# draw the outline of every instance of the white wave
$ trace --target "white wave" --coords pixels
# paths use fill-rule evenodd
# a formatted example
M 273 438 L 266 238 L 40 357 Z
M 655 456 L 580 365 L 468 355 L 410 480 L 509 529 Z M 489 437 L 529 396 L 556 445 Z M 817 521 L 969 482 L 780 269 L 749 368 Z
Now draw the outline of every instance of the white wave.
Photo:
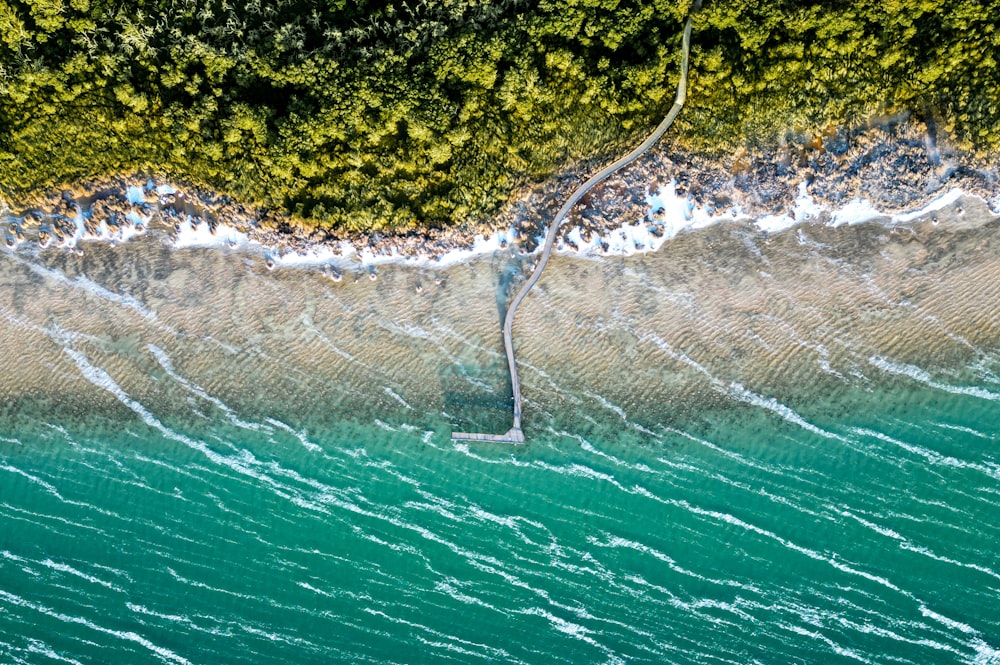
M 176 373 L 168 356 L 161 348 L 149 343 L 147 347 L 167 374 L 188 391 L 209 402 L 221 410 L 232 424 L 245 429 L 256 431 L 261 429 L 261 424 L 245 421 L 239 418 L 234 411 L 220 400 L 209 394 L 205 390 Z
M 436 261 L 416 260 L 418 264 L 431 267 L 435 266 L 446 267 L 466 262 L 475 257 L 486 255 L 491 255 L 500 250 L 503 242 L 510 242 L 514 235 L 512 230 L 496 232 L 487 238 L 481 235 L 475 236 L 472 247 L 467 249 L 454 249 L 447 252 Z
M 74 521 L 54 515 L 34 512 L 23 508 L 6 503 L 2 503 L 0 506 L 11 513 L 15 513 L 21 516 L 23 520 L 33 524 L 42 525 L 46 521 L 54 521 L 77 530 L 82 530 L 94 532 L 96 539 L 104 539 L 108 537 L 106 533 L 99 527 Z M 67 501 L 63 500 L 69 505 L 87 508 L 94 508 L 87 504 L 79 502 Z
M 975 655 L 972 661 L 972 665 L 1000 665 L 1000 649 L 991 646 L 981 639 L 976 639 L 972 640 L 971 644 L 975 651 Z
M 12 605 L 32 610 L 65 623 L 80 625 L 99 633 L 137 644 L 148 650 L 158 657 L 159 661 L 181 665 L 192 665 L 190 661 L 167 648 L 157 645 L 146 638 L 132 631 L 121 631 L 107 628 L 94 623 L 87 619 L 57 612 L 43 605 L 31 602 L 4 590 L 0 588 L 0 598 Z
M 145 318 L 152 321 L 156 321 L 156 314 L 137 299 L 127 294 L 122 294 L 111 291 L 90 279 L 84 273 L 72 279 L 58 270 L 52 269 L 15 257 L 17 261 L 39 275 L 73 287 L 81 289 L 94 296 L 123 306 L 132 309 Z
M 624 421 L 628 422 L 627 416 L 624 410 L 616 405 L 610 402 L 599 394 L 594 393 L 587 391 L 583 391 L 585 395 L 595 400 L 605 408 L 614 412 Z
M 316 327 L 307 313 L 303 313 L 301 317 L 304 326 L 326 345 L 337 354 L 350 362 L 358 364 L 365 368 L 370 370 L 369 366 L 355 357 L 351 354 L 338 348 L 327 335 L 323 333 L 320 329 Z
M 745 216 L 737 208 L 732 212 L 715 214 L 704 207 L 696 206 L 689 197 L 678 195 L 676 191 L 676 181 L 672 181 L 666 185 L 659 188 L 656 193 L 647 195 L 647 204 L 649 208 L 648 218 L 651 223 L 660 227 L 663 233 L 661 238 L 655 239 L 647 245 L 649 250 L 656 250 L 667 240 L 686 230 L 703 228 L 715 224 L 736 219 Z M 636 250 L 633 245 L 632 254 Z
M 39 562 L 44 567 L 60 572 L 75 576 L 88 582 L 96 584 L 108 589 L 124 593 L 122 589 L 111 583 L 80 571 L 67 564 L 52 561 L 50 558 Z
M 873 356 L 869 358 L 869 363 L 886 372 L 893 374 L 906 376 L 935 389 L 954 394 L 971 396 L 993 401 L 1000 401 L 1000 394 L 981 388 L 973 386 L 954 386 L 936 381 L 925 371 L 912 365 L 894 363 L 881 356 Z
M 989 435 L 969 427 L 962 426 L 944 423 L 933 423 L 936 427 L 958 431 L 988 440 L 992 440 L 996 437 L 993 435 Z
M 27 565 L 33 562 L 25 558 L 14 554 L 6 550 L 0 550 L 0 558 L 22 565 L 21 568 L 24 573 L 34 576 L 39 576 L 38 572 Z
M 27 644 L 26 649 L 29 653 L 36 654 L 43 656 L 54 661 L 66 663 L 73 665 L 83 665 L 81 662 L 71 657 L 59 654 L 48 645 L 41 641 L 35 638 L 29 638 Z
M 151 216 L 145 216 L 135 212 L 126 213 L 126 218 L 131 224 L 111 227 L 103 220 L 99 223 L 96 233 L 86 232 L 77 239 L 96 240 L 104 241 L 114 246 L 120 243 L 124 243 L 137 236 L 145 235 L 145 229 L 151 221 Z M 136 225 L 142 225 L 142 230 Z
M 508 614 L 506 610 L 502 610 L 495 606 L 477 597 L 467 594 L 460 590 L 462 583 L 453 577 L 446 580 L 436 582 L 434 587 L 436 591 L 465 604 L 483 607 L 505 616 Z
M 924 605 L 920 605 L 919 609 L 922 615 L 932 619 L 953 630 L 957 630 L 965 634 L 974 635 L 978 634 L 976 630 L 964 623 L 953 620 L 945 616 L 931 610 Z
M 897 532 L 869 521 L 847 510 L 837 510 L 838 514 L 852 519 L 875 532 L 899 542 L 899 548 L 920 554 L 936 561 L 979 572 L 992 577 L 1000 581 L 1000 574 L 985 566 L 963 562 L 937 554 L 925 547 L 917 545 Z
M 782 465 L 762 463 L 753 458 L 744 456 L 735 451 L 724 448 L 716 444 L 683 431 L 664 425 L 663 431 L 680 436 L 705 447 L 744 466 L 756 469 L 760 471 L 782 475 L 786 474 L 788 469 Z M 702 470 L 692 466 L 691 470 L 698 472 Z M 671 460 L 661 460 L 669 464 Z M 800 483 L 802 479 L 796 478 Z
M 846 205 L 832 212 L 832 219 L 829 225 L 836 227 L 843 225 L 855 225 L 874 220 L 886 216 L 875 209 L 871 202 L 865 199 L 857 198 L 853 198 Z
M 299 637 L 283 635 L 274 631 L 260 628 L 247 624 L 238 624 L 238 628 L 247 634 L 263 638 L 272 643 L 279 643 L 303 649 L 303 648 L 315 651 L 317 647 L 313 642 Z
M 275 264 L 284 267 L 295 267 L 318 266 L 336 263 L 354 252 L 349 252 L 346 254 L 337 254 L 331 247 L 318 247 L 304 252 L 295 251 L 282 254 L 276 252 L 272 252 Z
M 587 536 L 587 542 L 595 546 L 603 548 L 623 548 L 633 550 L 650 556 L 668 565 L 673 571 L 686 575 L 690 575 L 703 580 L 703 577 L 692 572 L 679 567 L 674 559 L 663 553 L 647 545 L 609 534 L 605 534 L 605 541 L 601 542 L 595 536 Z
M 616 465 L 646 473 L 658 475 L 656 471 L 643 463 L 633 464 L 598 449 L 591 444 L 588 440 L 581 436 L 567 431 L 558 431 L 550 427 L 546 428 L 551 434 L 574 439 L 578 441 L 582 449 L 598 457 L 608 460 Z M 648 434 L 656 436 L 654 432 L 640 428 Z
M 866 635 L 874 635 L 903 643 L 930 648 L 955 654 L 962 654 L 959 650 L 950 645 L 926 638 L 911 638 L 897 633 L 880 625 L 874 625 L 868 622 L 862 624 L 849 620 L 839 613 L 829 618 L 841 625 Z M 881 615 L 877 615 L 882 622 L 898 626 L 900 622 L 888 618 Z M 819 593 L 821 598 L 836 603 L 841 599 L 834 599 Z M 912 625 L 913 629 L 925 633 L 925 627 L 920 625 Z M 863 609 L 852 603 L 855 608 Z
M 551 626 L 559 632 L 582 641 L 603 651 L 608 652 L 606 648 L 590 637 L 595 632 L 581 625 L 573 623 L 555 615 L 540 607 L 535 607 L 525 610 L 521 610 L 520 613 L 525 615 L 542 617 L 549 621 Z
M 268 487 L 277 495 L 307 509 L 323 511 L 317 505 L 304 499 L 255 468 L 259 463 L 249 451 L 241 450 L 237 456 L 231 458 L 220 454 L 211 449 L 203 442 L 195 440 L 174 431 L 164 425 L 141 404 L 129 397 L 105 371 L 91 364 L 82 353 L 70 348 L 63 350 L 72 357 L 82 375 L 93 384 L 111 393 L 123 404 L 138 415 L 148 426 L 160 432 L 164 437 L 182 444 L 201 453 L 212 462 L 230 469 L 241 475 L 255 479 Z
M 396 616 L 391 615 L 383 611 L 366 606 L 363 611 L 391 622 L 408 627 L 415 636 L 426 646 L 440 648 L 457 653 L 506 662 L 518 663 L 523 665 L 524 661 L 515 658 L 504 649 L 483 643 L 478 643 L 445 633 L 425 625 Z M 432 642 L 413 631 L 429 635 L 440 641 Z
M 547 591 L 532 586 L 507 570 L 511 567 L 508 562 L 502 561 L 494 557 L 469 550 L 443 538 L 420 524 L 413 524 L 388 515 L 371 513 L 367 511 L 358 511 L 365 515 L 387 521 L 395 526 L 413 531 L 425 539 L 443 546 L 464 559 L 467 564 L 483 572 L 498 576 L 511 586 L 525 590 L 539 597 L 548 602 L 550 597 Z
M 879 534 L 900 542 L 909 542 L 906 538 L 897 532 L 889 528 L 880 526 L 861 517 L 847 510 L 836 510 L 837 514 L 854 520 L 866 527 Z
M 952 456 L 944 455 L 933 450 L 899 440 L 879 432 L 862 428 L 853 428 L 852 432 L 858 435 L 874 438 L 898 446 L 911 453 L 922 457 L 933 464 L 963 469 L 971 469 L 984 474 L 996 480 L 1000 480 L 1000 470 L 991 465 L 985 465 L 961 460 Z
M 496 387 L 469 375 L 463 363 L 449 350 L 438 336 L 418 326 L 407 323 L 400 323 L 386 319 L 380 319 L 377 325 L 395 334 L 400 334 L 426 341 L 436 347 L 456 368 L 465 380 L 474 386 L 492 393 L 496 393 Z
M 429 503 L 412 501 L 408 501 L 403 503 L 402 507 L 408 510 L 424 510 L 436 513 L 447 520 L 459 523 L 468 523 L 468 520 L 461 517 L 440 502 L 433 502 Z
M 505 357 L 503 352 L 492 347 L 484 346 L 467 337 L 448 325 L 440 321 L 436 316 L 431 319 L 432 326 L 442 334 L 450 338 L 455 339 L 467 346 L 483 353 L 498 358 Z
M 229 247 L 236 246 L 247 247 L 259 244 L 249 240 L 248 236 L 234 227 L 224 224 L 216 224 L 214 232 L 208 222 L 201 222 L 195 225 L 190 218 L 186 218 L 180 225 L 172 245 L 176 248 L 207 247 Z
M 812 559 L 827 563 L 842 572 L 859 576 L 889 589 L 911 597 L 912 596 L 885 578 L 853 567 L 834 557 L 825 555 L 794 543 L 770 531 L 744 521 L 730 514 L 705 509 L 695 506 L 684 500 L 674 500 L 673 503 L 686 509 L 695 514 L 722 521 L 773 540 L 787 548 L 800 553 Z
M 211 586 L 202 582 L 185 578 L 168 566 L 166 571 L 178 582 L 209 591 L 231 596 L 242 600 L 258 602 L 262 599 L 250 595 L 221 588 Z
M 592 536 L 587 536 L 587 542 L 597 547 L 606 548 L 625 548 L 648 555 L 667 565 L 670 570 L 680 575 L 719 586 L 736 588 L 753 593 L 759 593 L 760 589 L 753 584 L 734 579 L 717 578 L 707 577 L 680 565 L 671 557 L 647 545 L 641 543 L 605 533 L 603 542 Z
M 797 414 L 794 410 L 773 398 L 766 398 L 746 389 L 739 382 L 731 382 L 730 387 L 733 394 L 743 401 L 774 412 L 785 420 L 822 437 L 846 442 L 845 438 L 837 434 L 826 431 L 810 423 Z
M 682 352 L 674 349 L 668 342 L 658 335 L 654 333 L 649 333 L 645 334 L 635 333 L 637 338 L 641 341 L 651 342 L 671 358 L 682 363 L 687 365 L 702 374 L 721 385 L 722 382 L 714 377 L 705 367 Z
M 534 463 L 535 467 L 554 472 L 558 474 L 597 480 L 606 482 L 620 490 L 626 493 L 634 493 L 622 485 L 613 475 L 602 472 L 585 465 L 575 463 L 564 466 L 554 465 L 537 459 Z
M 125 579 L 128 583 L 133 584 L 134 580 L 123 570 L 109 566 L 104 565 L 94 562 L 89 562 L 89 565 L 95 568 L 109 573 L 119 578 Z
M 28 481 L 41 487 L 48 493 L 61 501 L 66 501 L 54 486 L 38 477 L 23 470 L 7 464 L 0 464 L 0 470 L 6 471 L 26 478 Z
M 386 394 L 394 399 L 407 409 L 413 410 L 413 407 L 406 402 L 402 397 L 387 386 L 382 388 Z
M 832 651 L 838 655 L 865 663 L 870 663 L 871 661 L 851 649 L 841 646 L 831 639 L 817 631 L 811 631 L 803 627 L 782 622 L 778 624 L 781 627 L 802 636 L 808 637 L 826 644 Z
M 713 599 L 697 599 L 690 602 L 681 599 L 668 588 L 655 584 L 638 575 L 626 575 L 625 580 L 639 586 L 656 592 L 665 596 L 669 605 L 674 608 L 688 612 L 719 629 L 729 632 L 742 629 L 745 625 L 744 612 L 736 608 L 735 603 L 742 603 L 759 609 L 765 607 L 737 596 L 734 603 L 722 603 Z M 644 605 L 650 602 L 663 603 L 657 599 L 652 599 L 647 592 L 625 587 L 624 591 L 640 599 Z M 734 614 L 740 619 L 739 623 L 726 620 L 704 611 L 705 608 L 714 609 L 721 609 Z M 666 651 L 679 651 L 678 646 L 657 642 L 657 646 Z M 719 658 L 720 662 L 742 664 L 742 661 L 735 661 Z M 745 590 L 757 593 L 761 590 L 746 585 Z
M 747 389 L 741 384 L 734 381 L 727 384 L 722 380 L 716 377 L 705 367 L 682 352 L 676 350 L 665 340 L 653 333 L 644 334 L 632 331 L 640 341 L 651 342 L 673 359 L 687 365 L 702 374 L 708 379 L 715 389 L 737 400 L 772 411 L 787 421 L 822 437 L 847 442 L 844 438 L 834 433 L 822 429 L 808 422 L 789 407 L 772 398 L 759 395 Z
M 820 219 L 823 213 L 829 211 L 816 203 L 808 191 L 808 183 L 802 181 L 799 185 L 794 207 L 792 211 L 784 213 L 766 215 L 754 221 L 754 225 L 758 228 L 769 233 L 777 233 L 807 221 Z
M 901 545 L 901 548 L 918 553 L 937 561 L 979 572 L 994 578 L 1000 581 L 1000 575 L 988 567 L 960 561 L 937 554 L 927 548 L 913 544 L 908 541 L 904 541 Z
M 269 417 L 265 420 L 272 425 L 289 433 L 296 437 L 305 448 L 313 452 L 323 452 L 322 447 L 314 443 L 308 439 L 307 434 L 305 430 L 297 431 L 290 426 L 278 420 Z
M 951 189 L 927 205 L 917 210 L 904 213 L 898 213 L 892 216 L 893 223 L 902 223 L 912 221 L 936 211 L 940 210 L 952 204 L 965 195 L 961 189 L 956 187 Z
M 334 597 L 334 595 L 330 593 L 317 588 L 306 582 L 298 582 L 297 585 L 302 588 L 322 596 L 330 598 Z
M 185 616 L 160 613 L 149 609 L 143 606 L 130 602 L 125 605 L 132 613 L 140 614 L 163 620 L 171 623 L 183 625 L 189 628 L 203 632 L 210 632 L 194 623 L 191 619 Z
M 560 242 L 556 253 L 583 255 L 594 254 L 628 255 L 656 251 L 667 241 L 683 231 L 704 228 L 718 223 L 748 220 L 761 230 L 776 233 L 809 221 L 827 219 L 830 225 L 857 224 L 877 219 L 885 220 L 890 224 L 907 223 L 948 206 L 963 197 L 979 198 L 955 187 L 919 209 L 895 213 L 878 211 L 867 199 L 856 198 L 839 208 L 830 208 L 817 204 L 809 192 L 807 182 L 800 183 L 792 205 L 787 211 L 751 219 L 739 207 L 720 213 L 694 203 L 689 197 L 677 195 L 674 181 L 647 195 L 648 219 L 638 224 L 625 223 L 587 241 L 583 240 L 579 227 L 569 229 L 566 236 L 577 249 L 572 249 Z M 180 225 L 173 247 L 238 247 L 266 253 L 277 265 L 292 268 L 337 264 L 351 269 L 368 268 L 383 264 L 400 264 L 433 269 L 445 268 L 495 254 L 516 241 L 515 229 L 498 230 L 488 235 L 476 235 L 469 247 L 456 247 L 435 258 L 423 255 L 400 254 L 394 249 L 389 255 L 377 254 L 369 247 L 358 248 L 346 240 L 336 249 L 324 246 L 301 251 L 285 252 L 249 239 L 247 234 L 230 225 L 218 224 L 213 234 L 207 222 L 196 223 L 187 215 Z M 65 243 L 71 247 L 87 236 L 82 217 L 76 217 L 77 233 Z M 102 233 L 102 239 L 116 241 L 129 239 L 122 233 L 135 234 L 134 229 Z M 139 187 L 129 187 L 128 196 L 135 204 L 143 194 Z M 161 194 L 177 191 L 169 185 L 160 185 L 155 189 Z M 147 219 L 132 213 L 133 220 L 148 223 Z
M 330 247 L 319 247 L 303 251 L 292 251 L 281 254 L 273 250 L 275 264 L 284 267 L 304 267 L 334 264 L 354 268 L 370 268 L 374 266 L 388 264 L 400 264 L 433 269 L 445 268 L 486 256 L 492 255 L 501 249 L 504 243 L 510 243 L 514 237 L 513 229 L 503 231 L 497 231 L 489 236 L 475 235 L 471 247 L 463 248 L 454 248 L 434 259 L 428 256 L 399 254 L 394 248 L 389 254 L 376 254 L 371 248 L 363 247 L 359 249 L 349 241 L 343 241 L 337 251 Z
M 646 228 L 626 224 L 610 232 L 605 240 L 611 240 L 608 254 L 630 254 L 658 250 L 665 241 L 683 231 L 749 218 L 738 206 L 725 213 L 715 213 L 706 207 L 696 206 L 690 198 L 676 195 L 676 181 L 672 182 L 647 197 L 650 223 L 660 226 L 662 238 L 650 237 Z M 791 209 L 750 220 L 758 229 L 771 233 L 777 233 L 807 222 L 828 219 L 829 226 L 854 225 L 879 219 L 887 220 L 891 224 L 908 223 L 948 206 L 965 196 L 980 198 L 966 193 L 958 188 L 953 188 L 919 209 L 895 213 L 887 213 L 879 210 L 868 200 L 855 197 L 839 208 L 832 208 L 816 203 L 808 189 L 808 183 L 800 182 Z M 576 228 L 568 235 L 580 248 L 580 253 L 589 253 L 600 245 L 599 239 L 585 243 Z
M 399 429 L 390 425 L 386 423 L 379 418 L 374 419 L 374 424 L 386 431 L 396 433 L 394 432 L 399 432 Z

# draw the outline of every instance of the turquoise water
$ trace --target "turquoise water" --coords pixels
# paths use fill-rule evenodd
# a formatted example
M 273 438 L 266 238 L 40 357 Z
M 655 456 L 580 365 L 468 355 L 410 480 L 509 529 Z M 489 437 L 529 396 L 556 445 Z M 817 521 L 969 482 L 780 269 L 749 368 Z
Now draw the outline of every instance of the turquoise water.
M 793 230 L 779 237 L 748 236 L 742 228 L 712 229 L 677 238 L 656 255 L 626 259 L 557 259 L 519 316 L 528 444 L 518 448 L 451 443 L 450 429 L 506 428 L 507 407 L 494 287 L 508 259 L 497 257 L 439 272 L 409 268 L 382 269 L 378 280 L 333 282 L 309 271 L 265 271 L 260 257 L 217 250 L 171 250 L 154 238 L 118 248 L 88 246 L 83 257 L 52 251 L 0 255 L 0 661 L 12 663 L 646 662 L 651 663 L 1000 663 L 1000 438 L 996 222 L 915 231 L 907 240 L 878 228 Z

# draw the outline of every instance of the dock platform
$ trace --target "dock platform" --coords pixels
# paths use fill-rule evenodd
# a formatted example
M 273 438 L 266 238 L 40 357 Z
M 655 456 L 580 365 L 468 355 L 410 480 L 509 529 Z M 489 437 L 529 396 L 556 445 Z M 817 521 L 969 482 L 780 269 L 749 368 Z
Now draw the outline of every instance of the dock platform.
M 519 444 L 525 443 L 525 436 L 520 428 L 514 427 L 509 430 L 505 433 L 500 435 L 480 433 L 454 432 L 451 437 L 453 441 L 469 441 L 498 443 Z

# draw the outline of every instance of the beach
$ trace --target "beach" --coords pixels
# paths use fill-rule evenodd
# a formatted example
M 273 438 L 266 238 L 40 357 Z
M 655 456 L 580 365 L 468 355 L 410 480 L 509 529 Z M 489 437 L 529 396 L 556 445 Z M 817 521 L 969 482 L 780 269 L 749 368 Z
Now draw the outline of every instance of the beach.
M 943 186 L 894 206 L 873 198 L 826 199 L 819 181 L 789 180 L 783 204 L 763 209 L 719 208 L 675 177 L 643 186 L 640 204 L 610 182 L 588 206 L 597 206 L 615 191 L 640 212 L 606 227 L 571 218 L 542 278 L 520 307 L 514 330 L 524 401 L 525 446 L 450 441 L 452 431 L 506 432 L 510 425 L 511 394 L 500 329 L 506 303 L 538 257 L 531 230 L 506 220 L 423 254 L 342 238 L 332 245 L 270 242 L 247 226 L 206 219 L 174 182 L 122 181 L 118 205 L 103 210 L 133 220 L 113 226 L 77 205 L 64 220 L 76 230 L 42 248 L 36 231 L 58 219 L 48 211 L 0 256 L 0 517 L 7 526 L 0 535 L 0 657 L 11 662 L 233 662 L 591 662 L 824 661 L 997 663 L 1000 634 L 997 616 L 997 403 L 1000 399 L 1000 233 L 994 192 Z
M 997 402 L 1000 398 L 997 219 L 982 199 L 963 195 L 903 223 L 888 216 L 853 225 L 806 222 L 775 233 L 743 220 L 681 231 L 653 252 L 614 256 L 557 254 L 519 313 L 515 333 L 523 382 L 525 447 L 449 441 L 453 429 L 504 432 L 510 423 L 510 392 L 499 332 L 502 295 L 531 260 L 508 247 L 452 265 L 360 264 L 337 280 L 309 261 L 268 269 L 265 249 L 249 244 L 183 247 L 155 227 L 122 244 L 82 240 L 83 253 L 24 245 L 0 255 L 1 516 L 7 526 L 0 538 L 0 655 L 13 662 L 125 660 L 138 663 L 480 660 L 490 662 L 706 662 L 705 658 L 880 661 L 887 652 L 902 662 L 996 662 L 1000 631 L 996 618 Z
M 595 241 L 574 250 L 564 245 L 517 323 L 516 343 L 530 372 L 553 366 L 575 367 L 572 393 L 604 387 L 623 391 L 619 401 L 641 405 L 636 416 L 655 420 L 680 388 L 687 408 L 731 394 L 720 388 L 743 376 L 769 394 L 795 384 L 800 374 L 835 385 L 872 371 L 871 358 L 890 354 L 906 365 L 931 353 L 949 363 L 968 361 L 970 350 L 995 343 L 996 269 L 991 252 L 996 217 L 982 199 L 950 193 L 920 212 L 872 215 L 868 221 L 836 224 L 836 212 L 775 232 L 774 220 L 720 219 L 695 230 L 682 225 L 707 218 L 704 211 L 674 206 L 673 232 L 655 239 L 644 226 L 619 228 L 617 256 L 603 251 Z M 375 401 L 395 409 L 401 405 L 372 382 L 376 376 L 423 411 L 448 412 L 449 394 L 491 403 L 483 416 L 494 430 L 510 396 L 497 319 L 510 292 L 530 267 L 532 256 L 513 244 L 502 250 L 496 237 L 443 263 L 426 257 L 394 257 L 281 254 L 231 230 L 212 234 L 185 221 L 183 233 L 150 230 L 122 245 L 79 239 L 82 255 L 56 247 L 7 254 L 7 349 L 26 335 L 33 353 L 7 353 L 5 372 L 8 394 L 77 392 L 85 380 L 70 369 L 60 370 L 58 382 L 42 368 L 68 365 L 63 346 L 74 341 L 114 362 L 142 368 L 151 362 L 142 344 L 118 340 L 139 337 L 162 349 L 197 338 L 197 354 L 209 368 L 228 363 L 235 347 L 240 359 L 220 388 L 224 402 L 257 409 L 272 389 L 248 396 L 240 385 L 261 382 L 259 360 L 288 370 L 271 369 L 275 395 L 301 392 L 287 387 L 301 370 L 349 403 Z M 153 389 L 143 372 L 133 372 L 141 395 Z M 408 359 L 407 344 L 423 339 L 424 352 Z M 536 391 L 535 402 L 558 401 L 558 392 Z M 651 199 L 648 226 L 655 223 L 661 197 Z M 63 316 L 72 334 L 44 323 Z M 571 344 L 550 344 L 576 329 Z M 637 249 L 637 230 L 652 244 Z

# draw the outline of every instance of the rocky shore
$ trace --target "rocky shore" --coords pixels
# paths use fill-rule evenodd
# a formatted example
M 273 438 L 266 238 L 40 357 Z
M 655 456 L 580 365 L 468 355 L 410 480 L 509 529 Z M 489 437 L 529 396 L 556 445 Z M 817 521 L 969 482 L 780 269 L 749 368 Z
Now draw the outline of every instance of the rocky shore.
M 608 251 L 604 237 L 624 224 L 646 225 L 650 236 L 663 236 L 662 210 L 650 210 L 649 194 L 673 181 L 677 194 L 713 214 L 728 214 L 737 219 L 794 213 L 794 201 L 804 183 L 814 202 L 832 210 L 858 197 L 885 213 L 917 209 L 954 188 L 985 198 L 996 212 L 1000 207 L 998 163 L 974 159 L 938 142 L 934 128 L 902 116 L 878 119 L 855 129 L 833 129 L 819 137 L 795 137 L 767 148 L 716 156 L 686 152 L 677 138 L 667 140 L 587 195 L 565 222 L 560 247 L 574 250 L 577 237 Z M 532 253 L 554 214 L 571 191 L 602 163 L 575 164 L 548 181 L 523 186 L 497 214 L 453 228 L 436 227 L 400 232 L 349 233 L 333 229 L 308 230 L 276 212 L 246 206 L 222 194 L 143 174 L 123 175 L 86 182 L 4 206 L 3 242 L 9 249 L 32 241 L 43 247 L 60 246 L 80 252 L 77 240 L 99 239 L 115 243 L 152 227 L 173 235 L 186 223 L 234 229 L 278 253 L 327 250 L 335 256 L 354 256 L 366 250 L 374 257 L 404 256 L 438 260 L 450 251 L 471 248 L 477 237 L 505 233 L 499 247 L 523 253 Z M 569 232 L 579 226 L 579 233 L 569 237 Z

